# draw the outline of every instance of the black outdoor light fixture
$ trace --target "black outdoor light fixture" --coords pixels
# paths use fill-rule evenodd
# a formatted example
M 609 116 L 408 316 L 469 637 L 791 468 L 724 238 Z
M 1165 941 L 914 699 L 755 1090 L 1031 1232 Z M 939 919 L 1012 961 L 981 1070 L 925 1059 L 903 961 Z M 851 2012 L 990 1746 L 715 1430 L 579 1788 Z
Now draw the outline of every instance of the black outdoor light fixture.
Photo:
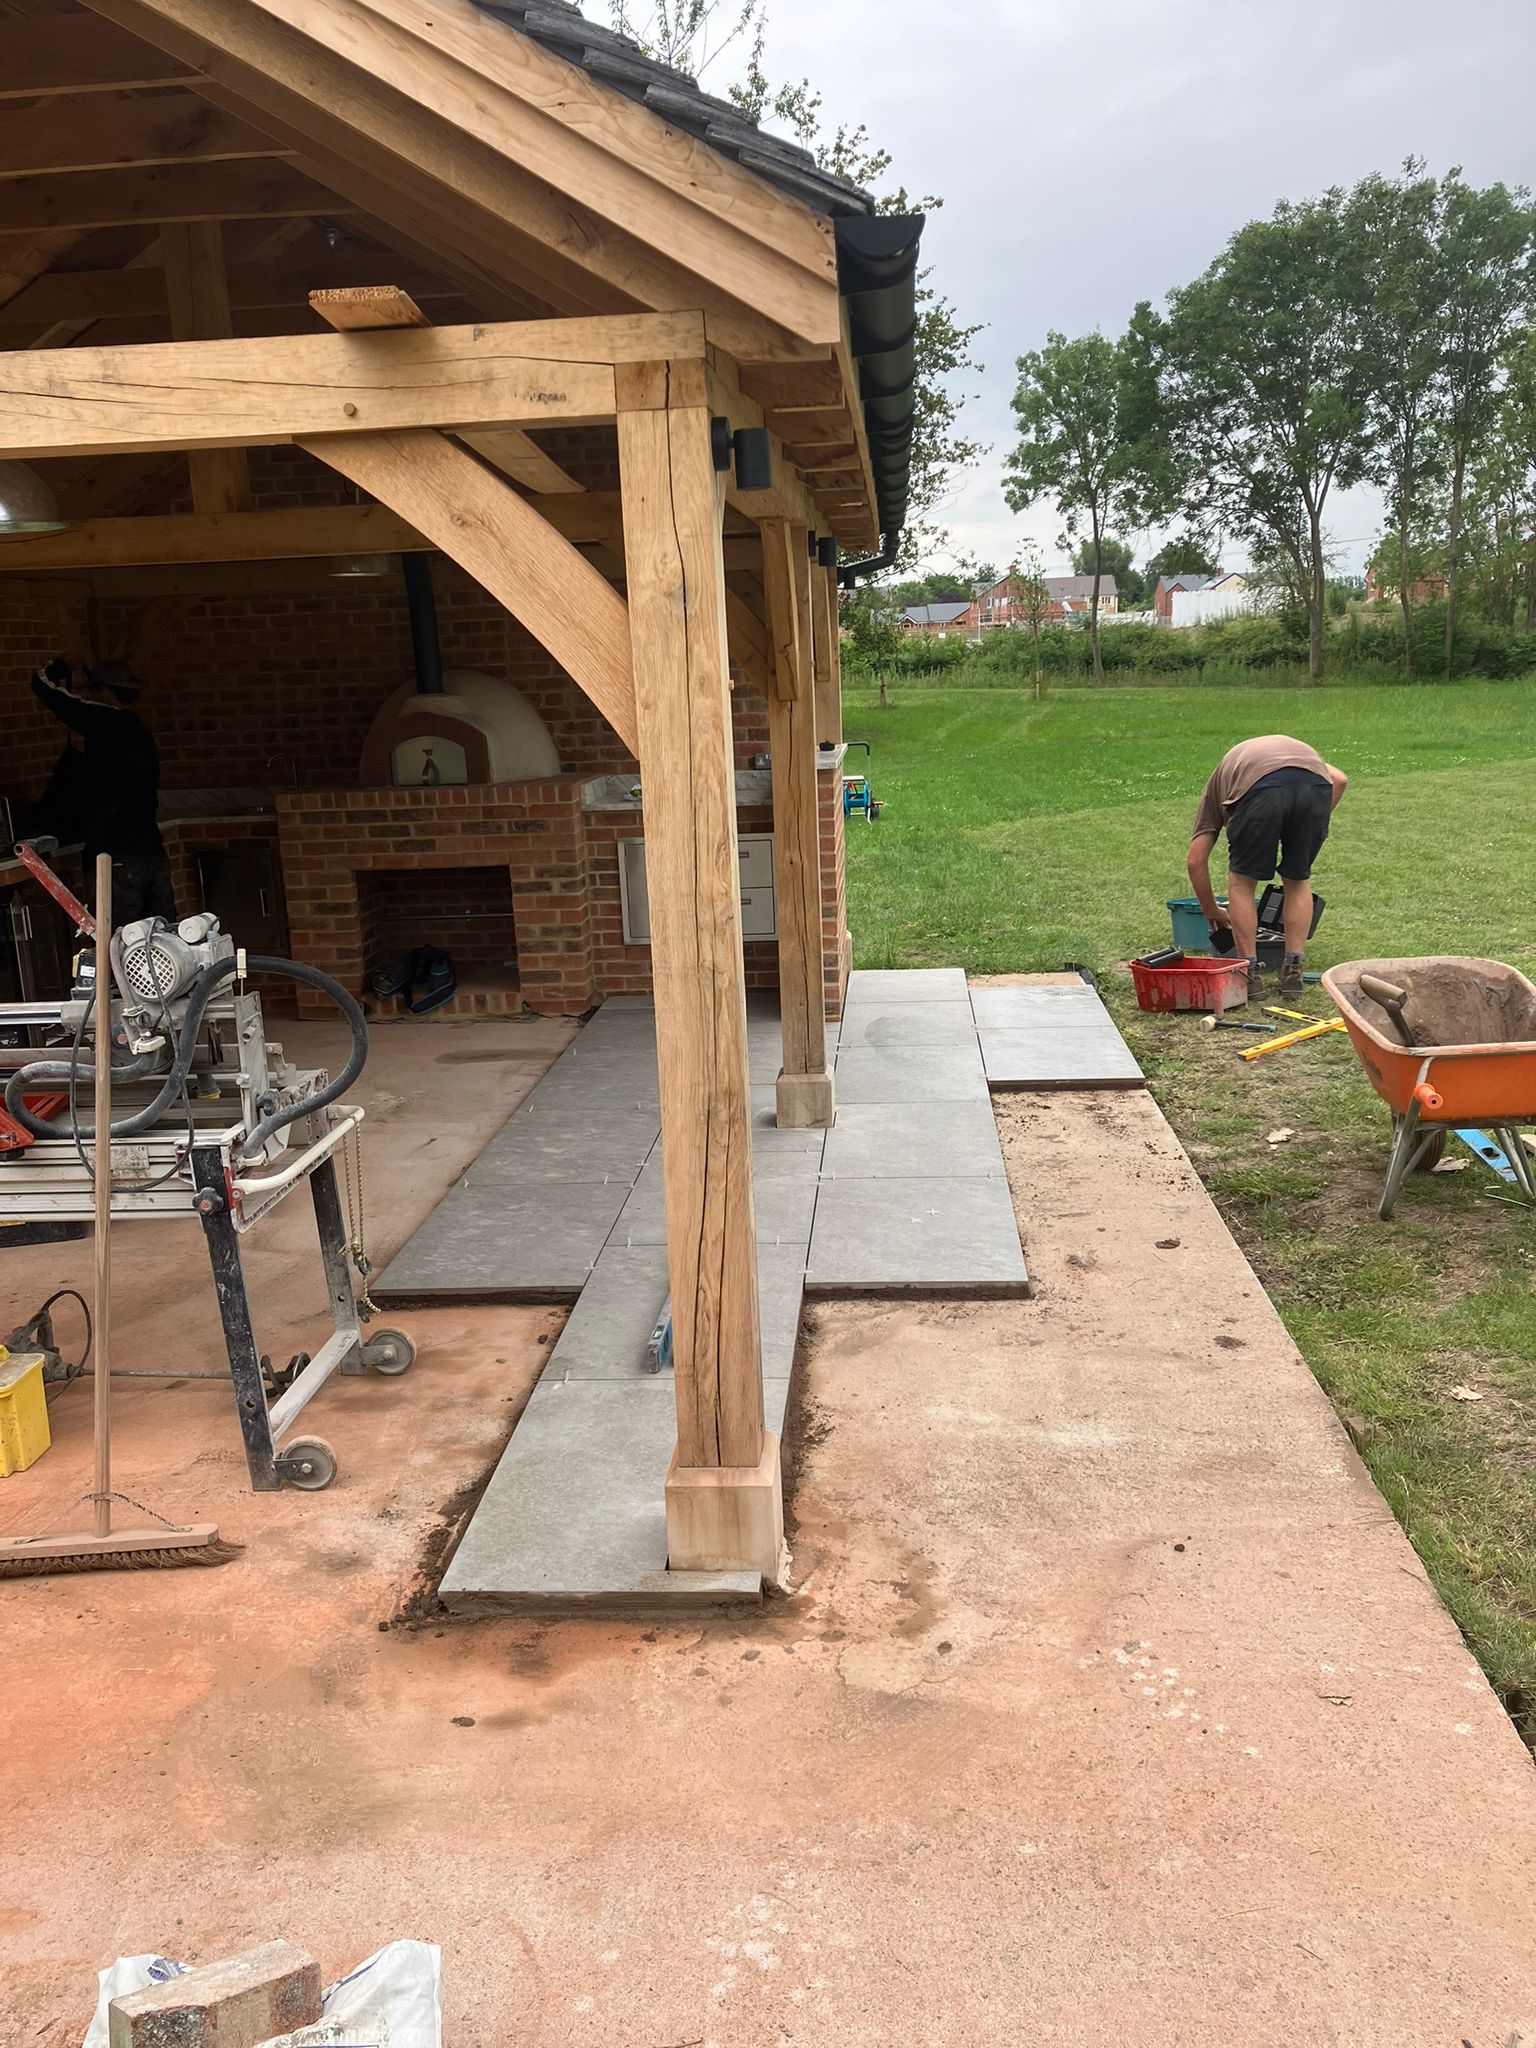
M 732 431 L 729 419 L 724 416 L 711 416 L 710 424 L 711 452 L 713 467 L 716 472 L 725 472 L 730 468 L 732 457 Z
M 771 438 L 767 428 L 754 427 L 737 430 L 733 438 L 734 461 L 737 486 L 741 491 L 766 491 L 773 487 L 773 472 Z
M 839 545 L 834 536 L 821 536 L 816 544 L 816 559 L 819 566 L 825 569 L 837 569 L 839 562 Z

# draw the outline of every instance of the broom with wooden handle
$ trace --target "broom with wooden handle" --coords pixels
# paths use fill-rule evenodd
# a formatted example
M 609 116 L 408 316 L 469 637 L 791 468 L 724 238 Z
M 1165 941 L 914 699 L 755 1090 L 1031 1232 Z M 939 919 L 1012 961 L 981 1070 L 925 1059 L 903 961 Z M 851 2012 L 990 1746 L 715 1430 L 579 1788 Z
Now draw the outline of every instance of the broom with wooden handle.
M 94 1228 L 94 1467 L 92 1531 L 0 1540 L 0 1578 L 95 1570 L 223 1564 L 239 1554 L 242 1546 L 220 1540 L 216 1525 L 134 1527 L 114 1531 L 110 1459 L 111 1329 L 110 1213 L 111 1203 L 111 996 L 108 961 L 111 930 L 111 857 L 101 854 L 96 864 L 96 916 L 93 1170 Z

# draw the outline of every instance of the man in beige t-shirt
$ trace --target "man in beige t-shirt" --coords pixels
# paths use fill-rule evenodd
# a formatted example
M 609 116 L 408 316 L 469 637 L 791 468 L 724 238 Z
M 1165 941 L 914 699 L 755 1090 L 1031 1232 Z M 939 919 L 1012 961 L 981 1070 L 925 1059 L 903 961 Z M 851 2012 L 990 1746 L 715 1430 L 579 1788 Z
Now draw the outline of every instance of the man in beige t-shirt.
M 1313 901 L 1310 878 L 1315 858 L 1327 836 L 1331 815 L 1346 790 L 1348 778 L 1307 744 L 1283 735 L 1267 735 L 1238 743 L 1222 758 L 1203 791 L 1188 855 L 1188 876 L 1210 925 L 1232 929 L 1236 957 L 1246 961 L 1251 979 L 1258 975 L 1256 886 L 1279 872 L 1283 884 L 1285 952 L 1278 987 L 1282 995 L 1299 995 L 1303 987 L 1303 950 L 1311 922 Z M 1210 852 L 1225 829 L 1229 848 L 1228 909 L 1218 905 L 1210 879 Z

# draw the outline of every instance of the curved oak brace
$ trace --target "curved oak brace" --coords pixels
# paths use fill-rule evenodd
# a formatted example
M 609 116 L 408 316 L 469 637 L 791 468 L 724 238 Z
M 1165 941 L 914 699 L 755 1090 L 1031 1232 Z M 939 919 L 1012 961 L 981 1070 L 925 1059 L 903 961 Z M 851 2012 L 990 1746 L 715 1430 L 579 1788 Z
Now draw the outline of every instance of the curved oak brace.
M 404 430 L 377 434 L 326 435 L 298 443 L 411 524 L 462 567 L 525 626 L 582 689 L 632 752 L 640 750 L 627 606 L 599 572 L 529 504 L 467 452 L 432 430 Z

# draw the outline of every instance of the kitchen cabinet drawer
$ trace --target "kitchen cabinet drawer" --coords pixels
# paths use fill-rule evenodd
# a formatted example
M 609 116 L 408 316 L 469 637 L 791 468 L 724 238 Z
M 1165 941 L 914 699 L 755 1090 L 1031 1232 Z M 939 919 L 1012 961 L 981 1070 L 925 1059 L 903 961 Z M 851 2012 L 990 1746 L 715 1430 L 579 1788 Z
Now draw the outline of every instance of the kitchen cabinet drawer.
M 742 890 L 761 888 L 771 889 L 774 885 L 774 844 L 772 834 L 743 835 L 738 841 L 739 863 L 739 882 Z
M 740 893 L 742 934 L 745 939 L 771 938 L 776 936 L 775 896 L 771 888 L 744 888 Z

